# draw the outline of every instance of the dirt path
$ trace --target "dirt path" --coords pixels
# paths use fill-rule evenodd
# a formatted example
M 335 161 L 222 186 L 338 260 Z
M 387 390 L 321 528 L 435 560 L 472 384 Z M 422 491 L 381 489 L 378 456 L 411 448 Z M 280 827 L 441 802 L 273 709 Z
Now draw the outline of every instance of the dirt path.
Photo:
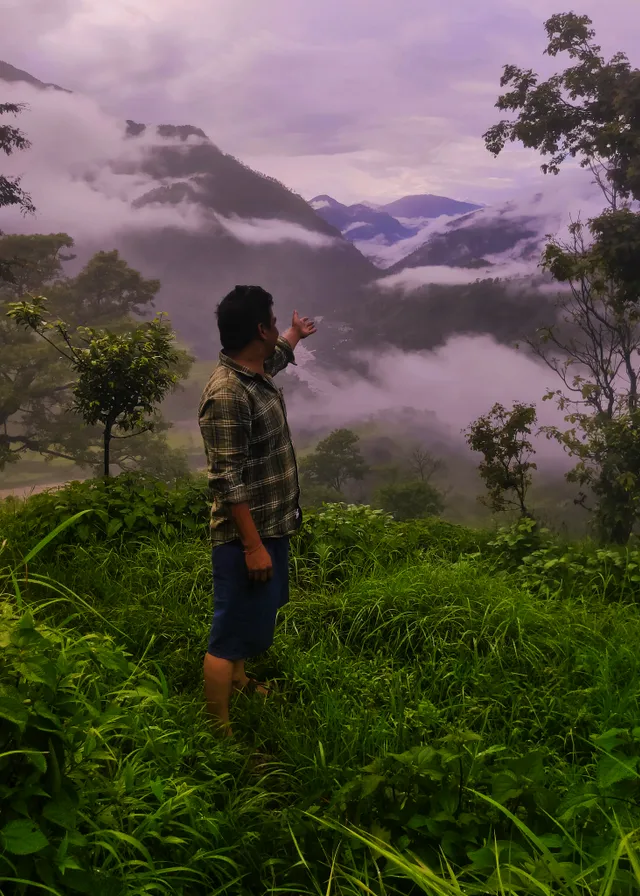
M 0 499 L 12 496 L 23 498 L 49 489 L 60 488 L 66 484 L 66 481 L 57 481 L 28 485 L 16 486 L 6 489 L 0 489 Z

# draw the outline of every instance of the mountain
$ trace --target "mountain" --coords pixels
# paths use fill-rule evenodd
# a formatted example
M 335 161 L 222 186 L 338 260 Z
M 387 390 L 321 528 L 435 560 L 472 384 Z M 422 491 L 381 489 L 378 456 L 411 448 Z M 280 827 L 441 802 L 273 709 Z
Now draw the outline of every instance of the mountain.
M 351 242 L 376 241 L 391 245 L 401 240 L 409 238 L 416 233 L 416 229 L 403 225 L 390 214 L 363 203 L 347 206 L 327 195 L 320 195 L 311 200 L 311 206 L 321 218 L 337 229 Z
M 389 203 L 380 207 L 381 210 L 397 218 L 404 219 L 430 219 L 442 216 L 452 216 L 467 213 L 483 207 L 479 205 L 430 194 L 418 194 L 416 195 L 409 195 Z
M 482 206 L 429 194 L 406 196 L 383 207 L 364 202 L 351 205 L 344 205 L 328 195 L 324 194 L 315 197 L 310 203 L 315 212 L 324 220 L 340 231 L 345 238 L 356 245 L 359 251 L 379 268 L 389 269 L 424 245 L 438 218 L 455 218 L 480 210 Z
M 293 309 L 323 321 L 311 348 L 319 364 L 345 367 L 360 363 L 349 356 L 349 348 L 396 345 L 413 350 L 432 348 L 458 333 L 488 333 L 512 343 L 543 309 L 538 298 L 527 293 L 514 298 L 506 287 L 501 292 L 489 283 L 407 290 L 379 282 L 395 270 L 426 265 L 467 266 L 480 263 L 486 256 L 510 250 L 532 254 L 540 225 L 535 207 L 529 205 L 527 214 L 515 207 L 474 210 L 453 220 L 432 220 L 434 231 L 419 248 L 412 241 L 421 239 L 420 232 L 408 238 L 412 253 L 396 267 L 382 272 L 351 243 L 351 224 L 367 225 L 379 240 L 404 240 L 407 228 L 386 212 L 366 205 L 344 206 L 327 196 L 317 197 L 313 205 L 271 177 L 260 174 L 225 152 L 196 125 L 150 125 L 129 120 L 123 125 L 122 149 L 98 170 L 88 163 L 83 173 L 74 162 L 73 178 L 83 177 L 96 193 L 107 190 L 108 196 L 127 196 L 133 213 L 116 218 L 128 224 L 106 225 L 98 241 L 86 237 L 81 211 L 71 233 L 79 260 L 99 249 L 118 249 L 129 263 L 147 277 L 158 278 L 162 285 L 155 307 L 169 314 L 176 332 L 200 359 L 211 361 L 219 347 L 214 312 L 219 299 L 238 283 L 258 283 L 274 294 L 276 314 L 283 329 Z M 346 235 L 323 215 L 344 213 L 345 207 L 350 213 L 342 222 Z M 45 84 L 28 76 L 17 79 L 44 90 Z M 13 81 L 17 69 L 5 66 Z M 146 214 L 134 220 L 138 208 Z
M 262 175 L 223 151 L 198 127 L 169 125 L 151 126 L 128 120 L 123 144 L 136 152 L 124 152 L 99 173 L 86 171 L 84 179 L 99 191 L 102 179 L 123 183 L 123 194 L 134 181 L 147 185 L 131 204 L 146 211 L 176 206 L 197 217 L 197 226 L 126 226 L 113 233 L 106 230 L 100 246 L 83 243 L 83 221 L 79 220 L 73 233 L 79 257 L 98 248 L 117 248 L 128 262 L 146 276 L 160 279 L 162 286 L 155 307 L 168 313 L 178 334 L 201 358 L 213 359 L 219 349 L 215 316 L 216 303 L 238 283 L 257 283 L 273 293 L 276 313 L 283 326 L 294 308 L 306 314 L 331 318 L 336 324 L 323 324 L 321 337 L 314 341 L 317 354 L 333 358 L 336 340 L 334 327 L 340 326 L 360 287 L 377 277 L 378 270 L 333 227 L 317 215 L 304 199 L 272 178 Z M 46 85 L 26 74 L 16 77 L 17 70 L 5 63 L 1 71 L 38 88 Z M 32 196 L 37 208 L 39 196 Z
M 0 80 L 7 82 L 23 82 L 40 89 L 45 89 L 49 88 L 66 93 L 72 92 L 54 84 L 42 82 L 26 72 L 17 68 L 6 62 L 0 60 Z

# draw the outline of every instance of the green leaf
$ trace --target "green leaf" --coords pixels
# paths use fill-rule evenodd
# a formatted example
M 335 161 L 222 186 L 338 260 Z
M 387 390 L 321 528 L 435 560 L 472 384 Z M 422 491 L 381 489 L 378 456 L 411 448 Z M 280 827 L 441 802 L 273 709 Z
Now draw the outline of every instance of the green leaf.
M 522 789 L 518 784 L 517 777 L 512 773 L 505 771 L 492 776 L 492 794 L 494 799 L 502 804 L 521 795 Z
M 29 718 L 29 712 L 24 703 L 16 698 L 5 696 L 0 696 L 0 717 L 13 723 L 19 726 L 20 730 L 24 730 Z
M 541 843 L 543 843 L 547 848 L 552 849 L 561 849 L 564 845 L 564 841 L 563 837 L 559 834 L 549 834 L 545 835 L 541 835 L 539 838 Z
M 63 792 L 57 798 L 46 803 L 42 811 L 42 815 L 50 821 L 69 831 L 74 829 L 76 824 L 76 813 L 75 808 L 70 800 L 66 797 Z
M 88 513 L 92 513 L 91 509 L 86 509 L 76 514 L 59 525 L 36 545 L 27 555 L 23 561 L 26 566 L 43 548 L 59 534 L 81 517 Z
M 592 739 L 595 744 L 600 747 L 606 752 L 610 752 L 616 747 L 624 742 L 618 735 L 627 735 L 628 733 L 626 729 L 618 728 L 613 728 L 602 734 L 592 736 Z
M 36 823 L 28 819 L 11 821 L 0 830 L 0 837 L 6 850 L 15 855 L 28 855 L 40 852 L 48 846 L 48 841 Z
M 630 757 L 612 755 L 602 757 L 598 764 L 597 769 L 596 776 L 598 784 L 601 788 L 607 788 L 622 780 L 635 779 L 639 777 L 636 767 L 638 762 L 638 757 L 628 758 Z
M 374 793 L 384 781 L 384 777 L 377 775 L 368 775 L 361 782 L 361 797 L 367 797 Z
M 149 782 L 149 784 L 151 791 L 158 801 L 162 802 L 164 799 L 164 789 L 163 784 L 160 778 L 156 778 L 156 779 Z
M 107 536 L 110 537 L 114 535 L 122 528 L 123 524 L 122 520 L 116 518 L 110 520 L 107 529 Z

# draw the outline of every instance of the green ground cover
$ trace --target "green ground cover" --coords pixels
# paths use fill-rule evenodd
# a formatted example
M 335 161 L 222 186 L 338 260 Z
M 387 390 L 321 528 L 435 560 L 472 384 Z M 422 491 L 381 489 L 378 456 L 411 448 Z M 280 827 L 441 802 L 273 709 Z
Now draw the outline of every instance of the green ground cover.
M 412 894 L 497 893 L 640 894 L 640 651 L 635 555 L 564 545 L 522 527 L 495 537 L 438 521 L 399 525 L 365 508 L 334 507 L 309 517 L 293 547 L 292 599 L 281 618 L 273 650 L 253 663 L 253 671 L 273 679 L 277 691 L 270 698 L 234 698 L 234 737 L 226 742 L 213 735 L 202 708 L 201 663 L 211 612 L 210 556 L 206 538 L 206 499 L 197 486 L 173 492 L 160 485 L 152 497 L 132 479 L 89 485 L 0 510 L 0 786 L 0 888 L 3 893 L 186 894 Z M 94 508 L 31 553 L 41 539 L 85 508 Z

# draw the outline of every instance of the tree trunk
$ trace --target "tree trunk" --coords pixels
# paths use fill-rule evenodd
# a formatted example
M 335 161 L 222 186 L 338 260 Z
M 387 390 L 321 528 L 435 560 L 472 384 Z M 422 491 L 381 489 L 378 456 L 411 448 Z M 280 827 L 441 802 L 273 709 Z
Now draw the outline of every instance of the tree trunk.
M 103 474 L 106 479 L 110 476 L 110 445 L 112 436 L 111 432 L 112 428 L 110 424 L 105 425 L 103 440 Z

